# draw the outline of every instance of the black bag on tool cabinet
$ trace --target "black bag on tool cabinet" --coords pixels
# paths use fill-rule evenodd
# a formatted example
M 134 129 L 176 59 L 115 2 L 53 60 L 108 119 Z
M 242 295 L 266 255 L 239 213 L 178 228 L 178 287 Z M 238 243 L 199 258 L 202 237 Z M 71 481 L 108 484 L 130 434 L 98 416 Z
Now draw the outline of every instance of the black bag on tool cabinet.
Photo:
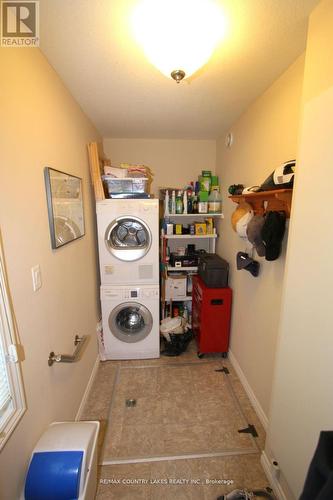
M 224 288 L 228 286 L 229 265 L 227 261 L 215 254 L 209 254 L 207 253 L 200 256 L 198 271 L 200 277 L 208 288 Z

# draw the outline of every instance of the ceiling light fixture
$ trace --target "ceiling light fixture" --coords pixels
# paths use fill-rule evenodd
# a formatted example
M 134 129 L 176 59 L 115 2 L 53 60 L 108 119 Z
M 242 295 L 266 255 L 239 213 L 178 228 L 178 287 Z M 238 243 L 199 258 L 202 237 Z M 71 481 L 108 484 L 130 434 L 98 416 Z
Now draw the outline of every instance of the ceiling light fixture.
M 132 19 L 132 27 L 136 40 L 142 47 L 148 59 L 165 75 L 174 79 L 177 83 L 193 74 L 208 61 L 219 41 L 223 38 L 226 28 L 226 23 L 221 9 L 214 0 L 141 0 L 133 10 Z

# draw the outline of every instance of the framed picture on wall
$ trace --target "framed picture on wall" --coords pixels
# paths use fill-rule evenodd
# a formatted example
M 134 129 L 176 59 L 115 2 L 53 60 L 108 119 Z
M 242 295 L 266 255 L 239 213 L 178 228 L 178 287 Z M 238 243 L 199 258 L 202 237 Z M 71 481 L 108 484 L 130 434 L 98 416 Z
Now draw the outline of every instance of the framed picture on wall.
M 52 249 L 56 249 L 85 235 L 85 231 L 82 192 L 82 179 L 77 177 L 45 166 L 44 173 L 49 222 Z

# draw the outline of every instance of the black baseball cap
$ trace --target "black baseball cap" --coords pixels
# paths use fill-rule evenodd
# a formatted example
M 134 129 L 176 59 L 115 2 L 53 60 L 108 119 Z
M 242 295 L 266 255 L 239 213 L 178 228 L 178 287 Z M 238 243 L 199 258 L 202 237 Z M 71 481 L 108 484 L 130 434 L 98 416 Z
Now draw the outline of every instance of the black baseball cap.
M 258 262 L 254 260 L 245 252 L 238 252 L 236 257 L 237 269 L 239 270 L 244 269 L 248 271 L 255 277 L 257 277 L 259 273 L 260 266 L 259 262 Z

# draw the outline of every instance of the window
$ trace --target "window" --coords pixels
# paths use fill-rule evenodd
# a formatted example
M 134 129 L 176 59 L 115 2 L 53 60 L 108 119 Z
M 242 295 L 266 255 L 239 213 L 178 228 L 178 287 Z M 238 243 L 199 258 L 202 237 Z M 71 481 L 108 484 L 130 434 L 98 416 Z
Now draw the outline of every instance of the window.
M 9 296 L 9 291 L 5 273 L 4 258 L 0 241 L 0 450 L 7 440 L 25 411 L 25 405 L 22 381 L 21 376 L 15 339 L 15 332 L 12 311 Z

